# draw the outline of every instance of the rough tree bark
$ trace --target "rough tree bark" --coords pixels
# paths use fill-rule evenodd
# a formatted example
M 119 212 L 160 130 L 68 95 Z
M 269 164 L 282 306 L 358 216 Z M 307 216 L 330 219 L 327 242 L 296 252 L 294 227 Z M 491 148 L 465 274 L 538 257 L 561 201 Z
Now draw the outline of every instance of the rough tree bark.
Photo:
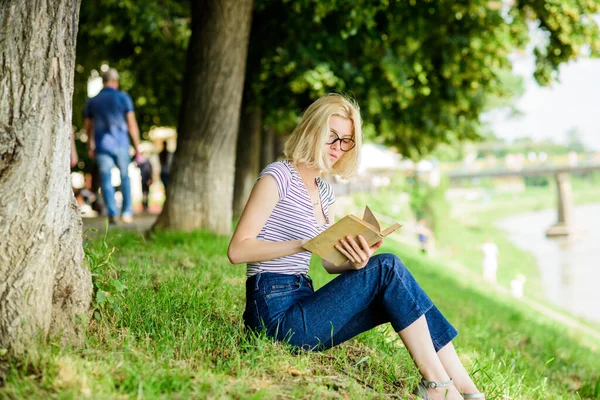
M 283 157 L 284 157 L 284 153 L 285 145 L 286 142 L 289 137 L 289 135 L 284 135 L 280 133 L 275 136 L 274 140 L 273 151 L 274 151 L 273 156 L 275 160 L 277 160 Z
M 0 131 L 0 348 L 8 348 L 15 355 L 22 354 L 37 336 L 58 335 L 71 341 L 81 339 L 82 325 L 78 317 L 87 314 L 91 302 L 92 290 L 91 273 L 83 266 L 82 223 L 71 188 L 69 163 L 75 47 L 79 10 L 79 0 L 40 0 L 24 2 L 19 0 L 2 0 L 0 8 Z
M 188 48 L 186 72 L 178 133 L 177 153 L 174 159 L 165 203 L 154 227 L 181 230 L 203 229 L 226 235 L 231 232 L 236 141 L 244 79 L 252 8 L 252 0 L 204 0 L 192 2 L 192 33 Z
M 260 168 L 261 133 L 262 127 L 262 113 L 260 107 L 242 111 L 238 135 L 236 160 L 235 163 L 235 181 L 233 203 L 233 215 L 237 216 L 241 215 L 254 184 Z
M 273 127 L 265 127 L 267 128 L 262 130 L 261 149 L 261 169 L 276 160 L 275 159 L 274 155 L 275 153 L 275 131 Z

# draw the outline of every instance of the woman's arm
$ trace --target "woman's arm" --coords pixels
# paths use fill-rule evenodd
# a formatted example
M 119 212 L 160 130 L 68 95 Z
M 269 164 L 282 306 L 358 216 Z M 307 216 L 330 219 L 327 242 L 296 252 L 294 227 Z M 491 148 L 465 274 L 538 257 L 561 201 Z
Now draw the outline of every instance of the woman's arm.
M 71 132 L 70 139 L 71 139 L 71 143 L 70 164 L 70 169 L 74 167 L 78 164 L 78 160 L 79 161 L 75 143 L 74 132 Z
M 231 263 L 236 264 L 242 263 L 266 261 L 298 253 L 305 250 L 301 247 L 309 240 L 297 240 L 277 242 L 270 242 L 256 239 L 279 199 L 279 194 L 275 178 L 269 175 L 265 175 L 255 184 L 229 245 L 227 254 Z
M 347 261 L 339 266 L 335 266 L 335 265 L 323 259 L 322 264 L 325 270 L 330 274 L 337 274 L 353 269 L 350 265 L 349 261 Z

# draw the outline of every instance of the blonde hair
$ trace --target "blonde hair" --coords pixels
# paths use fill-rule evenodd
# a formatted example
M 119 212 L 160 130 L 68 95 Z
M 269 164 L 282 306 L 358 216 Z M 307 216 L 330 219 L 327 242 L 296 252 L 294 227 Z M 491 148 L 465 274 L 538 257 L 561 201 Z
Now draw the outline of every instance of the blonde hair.
M 324 173 L 339 175 L 343 178 L 347 178 L 353 175 L 358 169 L 360 162 L 360 152 L 362 141 L 362 123 L 358 104 L 352 100 L 340 94 L 331 93 L 319 98 L 306 109 L 291 136 L 286 142 L 284 153 L 294 163 L 305 163 L 312 167 L 317 167 Z M 355 147 L 341 156 L 336 163 L 332 166 L 329 158 L 323 150 L 327 139 L 330 134 L 330 117 L 334 115 L 347 119 L 352 122 L 352 138 L 356 143 Z

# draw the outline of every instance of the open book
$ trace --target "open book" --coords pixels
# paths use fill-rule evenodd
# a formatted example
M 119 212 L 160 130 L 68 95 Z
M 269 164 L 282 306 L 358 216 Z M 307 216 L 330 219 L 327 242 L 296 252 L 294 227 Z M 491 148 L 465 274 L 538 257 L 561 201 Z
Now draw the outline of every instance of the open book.
M 362 235 L 370 246 L 372 246 L 383 238 L 403 226 L 397 223 L 382 231 L 380 226 L 377 220 L 367 205 L 362 219 L 350 214 L 344 217 L 326 230 L 305 244 L 304 248 L 337 266 L 342 264 L 348 259 L 334 247 L 341 239 L 351 235 L 355 240 L 358 235 Z

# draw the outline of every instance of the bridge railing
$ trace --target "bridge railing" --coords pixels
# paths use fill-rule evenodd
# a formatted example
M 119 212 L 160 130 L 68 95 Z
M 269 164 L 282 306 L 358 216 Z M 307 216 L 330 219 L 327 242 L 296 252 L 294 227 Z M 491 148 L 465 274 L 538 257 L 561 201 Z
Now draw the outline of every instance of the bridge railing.
M 504 158 L 499 158 L 491 157 L 469 161 L 455 162 L 449 163 L 445 162 L 440 164 L 440 170 L 445 173 L 452 171 L 476 171 L 497 169 L 520 170 L 525 168 L 547 166 L 565 166 L 588 165 L 591 163 L 600 163 L 600 153 L 591 153 L 579 154 L 573 153 L 569 155 L 551 156 L 545 159 L 541 159 L 537 156 L 534 158 L 527 158 L 524 154 L 516 155 L 509 155 Z
M 444 173 L 452 179 L 487 177 L 524 176 L 549 175 L 561 173 L 575 174 L 596 171 L 600 171 L 600 160 L 584 160 L 569 164 L 550 164 L 550 163 L 509 166 L 501 165 L 476 168 L 470 167 L 462 167 L 444 171 Z

